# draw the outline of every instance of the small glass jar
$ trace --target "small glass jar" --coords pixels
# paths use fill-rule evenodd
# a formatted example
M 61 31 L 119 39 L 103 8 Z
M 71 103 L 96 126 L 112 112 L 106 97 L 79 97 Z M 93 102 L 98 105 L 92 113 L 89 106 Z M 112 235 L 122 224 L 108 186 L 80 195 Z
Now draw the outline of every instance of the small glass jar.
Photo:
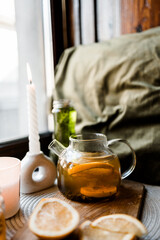
M 67 99 L 59 99 L 61 100 L 57 100 L 53 101 L 53 109 L 52 111 L 54 119 L 54 138 L 55 138 L 65 146 L 67 147 L 69 144 L 69 137 L 74 134 L 75 134 L 75 127 L 77 115 L 76 111 L 69 100 Z
M 3 197 L 1 193 L 1 189 L 0 192 L 0 239 L 2 240 L 6 240 L 6 227 L 5 223 L 4 210 L 5 210 L 4 207 L 4 201 Z

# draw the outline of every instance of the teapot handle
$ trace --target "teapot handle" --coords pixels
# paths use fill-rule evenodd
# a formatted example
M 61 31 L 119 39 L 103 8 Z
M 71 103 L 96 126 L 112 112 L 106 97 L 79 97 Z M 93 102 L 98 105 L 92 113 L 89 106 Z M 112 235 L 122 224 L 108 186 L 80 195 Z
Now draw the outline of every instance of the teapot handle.
M 135 168 L 136 164 L 136 155 L 133 149 L 130 144 L 129 144 L 127 140 L 121 139 L 112 139 L 114 140 L 109 140 L 108 142 L 108 146 L 118 142 L 122 142 L 128 145 L 128 146 L 131 150 L 132 154 L 132 163 L 130 167 L 124 172 L 122 173 L 121 178 L 124 179 L 132 173 Z

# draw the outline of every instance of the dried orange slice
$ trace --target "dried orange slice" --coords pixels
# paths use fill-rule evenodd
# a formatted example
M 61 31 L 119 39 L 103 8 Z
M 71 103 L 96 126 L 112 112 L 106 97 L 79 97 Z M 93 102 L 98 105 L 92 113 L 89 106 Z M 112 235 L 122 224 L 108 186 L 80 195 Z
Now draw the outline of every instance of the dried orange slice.
M 82 194 L 88 197 L 94 197 L 96 198 L 107 197 L 111 196 L 117 192 L 117 187 L 113 186 L 114 187 L 101 187 L 97 188 L 91 187 L 82 187 L 80 190 L 81 194 Z
M 29 219 L 29 229 L 37 236 L 41 238 L 51 239 L 60 239 L 66 236 L 72 232 L 77 226 L 79 222 L 79 215 L 76 209 L 75 209 L 69 204 L 64 201 L 57 198 L 45 198 L 47 199 L 42 199 L 37 205 Z
M 122 233 L 128 234 L 129 233 L 139 237 L 141 237 L 147 234 L 147 231 L 145 227 L 138 219 L 126 214 L 111 214 L 113 215 L 104 216 L 99 218 L 92 222 L 91 226 L 94 227 L 104 230 L 113 232 Z
M 82 223 L 79 229 L 80 229 L 80 240 L 91 240 L 89 239 L 96 240 L 128 240 L 133 240 L 135 236 L 132 234 L 116 233 L 100 229 L 96 228 L 93 228 L 91 222 L 89 221 L 84 221 L 86 222 Z
M 78 164 L 73 167 L 70 169 L 68 169 L 68 174 L 70 175 L 75 174 L 79 172 L 87 170 L 93 168 L 107 168 L 109 171 L 109 173 L 112 173 L 114 169 L 113 170 L 113 166 L 107 163 L 101 162 L 89 162 L 91 163 Z

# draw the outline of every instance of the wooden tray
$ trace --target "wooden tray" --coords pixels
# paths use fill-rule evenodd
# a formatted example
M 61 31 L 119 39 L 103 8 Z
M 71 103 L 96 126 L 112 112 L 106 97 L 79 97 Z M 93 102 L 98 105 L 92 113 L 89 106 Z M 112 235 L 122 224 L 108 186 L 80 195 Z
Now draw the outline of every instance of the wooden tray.
M 53 193 L 53 196 L 64 200 L 68 202 L 74 207 L 77 209 L 80 215 L 80 224 L 86 220 L 90 220 L 92 221 L 98 217 L 110 214 L 119 213 L 124 213 L 139 218 L 140 216 L 140 212 L 142 208 L 142 201 L 144 194 L 144 185 L 140 183 L 139 183 L 126 180 L 121 184 L 120 189 L 118 194 L 114 199 L 110 200 L 102 200 L 97 202 L 91 203 L 82 203 L 71 201 L 67 199 L 57 190 L 57 191 Z M 22 229 L 20 229 L 12 239 L 15 240 L 35 240 L 39 239 L 39 238 L 32 234 L 29 229 L 27 223 L 26 223 Z M 67 239 L 74 240 L 78 239 L 77 231 L 74 231 L 68 238 L 64 238 Z

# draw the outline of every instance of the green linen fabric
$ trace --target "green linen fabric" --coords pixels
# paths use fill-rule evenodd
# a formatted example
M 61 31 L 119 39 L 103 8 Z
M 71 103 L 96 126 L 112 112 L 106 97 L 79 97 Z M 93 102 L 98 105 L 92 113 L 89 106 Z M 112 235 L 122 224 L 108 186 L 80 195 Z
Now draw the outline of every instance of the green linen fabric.
M 60 59 L 55 72 L 55 83 L 56 89 L 53 95 L 55 99 L 66 98 L 71 100 L 78 113 L 78 119 L 76 129 L 77 132 L 87 131 L 90 132 L 101 132 L 107 135 L 107 139 L 120 138 L 127 139 L 135 151 L 137 156 L 137 165 L 135 170 L 131 176 L 132 179 L 143 182 L 153 184 L 160 184 L 160 27 L 156 27 L 141 33 L 129 34 L 103 42 L 69 48 L 65 50 Z M 122 144 L 113 149 L 120 154 L 121 161 L 127 161 L 130 156 L 124 144 Z

